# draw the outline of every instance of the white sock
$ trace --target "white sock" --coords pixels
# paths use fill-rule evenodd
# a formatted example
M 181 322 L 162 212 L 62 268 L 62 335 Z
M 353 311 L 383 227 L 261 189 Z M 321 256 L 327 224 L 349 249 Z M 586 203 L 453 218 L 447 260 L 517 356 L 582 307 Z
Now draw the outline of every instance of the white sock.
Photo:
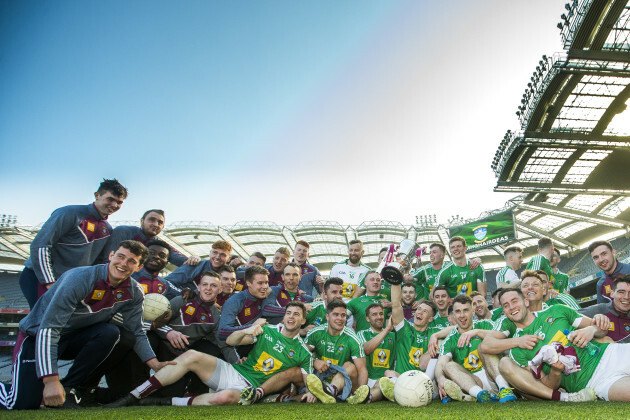
M 425 374 L 431 379 L 434 379 L 435 377 L 435 368 L 437 364 L 437 359 L 430 359 L 430 361 L 428 363 Z
M 189 400 L 192 398 L 190 397 L 173 397 L 172 400 L 172 405 L 175 406 L 188 406 L 189 404 Z
M 568 400 L 568 393 L 564 392 L 561 392 L 560 395 L 560 401 L 562 401 L 567 402 Z
M 509 384 L 507 382 L 502 376 L 503 375 L 498 375 L 495 379 L 495 383 L 498 385 L 499 389 L 505 388 L 509 388 Z
M 476 385 L 470 389 L 469 394 L 470 395 L 475 398 L 477 398 L 477 396 L 482 390 L 482 388 Z

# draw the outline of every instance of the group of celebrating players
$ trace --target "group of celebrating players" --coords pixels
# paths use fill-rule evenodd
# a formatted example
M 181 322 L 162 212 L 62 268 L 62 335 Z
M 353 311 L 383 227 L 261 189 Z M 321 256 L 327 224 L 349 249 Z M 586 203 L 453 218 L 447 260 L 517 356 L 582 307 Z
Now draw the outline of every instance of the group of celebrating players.
M 538 253 L 521 273 L 522 249 L 512 246 L 505 249 L 506 267 L 499 271 L 489 310 L 485 272 L 478 259 L 467 259 L 465 239 L 453 236 L 448 243 L 451 261 L 445 264 L 446 247 L 440 243 L 430 245 L 429 262 L 404 273 L 403 284 L 385 283 L 379 272 L 361 263 L 364 245 L 358 240 L 349 241 L 348 258 L 334 265 L 327 280 L 308 261 L 310 244 L 299 240 L 292 251 L 279 247 L 269 265 L 264 255 L 255 251 L 246 262 L 232 255 L 230 242 L 214 241 L 208 260 L 184 256 L 158 237 L 166 222 L 163 210 L 146 210 L 139 226 L 119 226 L 113 229 L 106 219 L 123 205 L 128 190 L 115 179 L 101 182 L 92 204 L 63 207 L 55 210 L 31 243 L 31 254 L 20 277 L 20 285 L 32 311 L 22 320 L 14 354 L 12 384 L 0 384 L 0 404 L 7 409 L 35 409 L 41 406 L 73 408 L 102 405 L 111 408 L 134 405 L 212 405 L 294 401 L 361 404 L 386 399 L 393 401 L 396 378 L 409 370 L 420 370 L 435 382 L 434 398 L 444 401 L 512 402 L 522 398 L 580 402 L 593 400 L 630 401 L 630 297 L 630 265 L 618 261 L 611 243 L 597 240 L 588 249 L 603 275 L 597 284 L 598 304 L 584 309 L 566 292 L 569 277 L 558 270 L 560 254 L 548 237 L 539 239 Z M 169 299 L 171 309 L 152 321 L 143 320 L 143 299 L 149 293 L 160 293 Z M 74 361 L 64 379 L 58 377 L 58 360 Z M 163 279 L 160 274 L 169 263 L 179 267 Z M 389 249 L 383 248 L 379 261 L 385 257 Z M 104 376 L 108 387 L 98 387 Z

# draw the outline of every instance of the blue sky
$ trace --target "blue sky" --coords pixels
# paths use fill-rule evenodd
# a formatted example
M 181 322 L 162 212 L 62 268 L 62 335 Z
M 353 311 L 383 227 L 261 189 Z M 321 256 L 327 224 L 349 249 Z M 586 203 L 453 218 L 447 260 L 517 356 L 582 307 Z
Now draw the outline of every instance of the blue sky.
M 557 24 L 565 1 L 548 0 L 508 1 L 493 0 L 457 1 L 266 1 L 0 1 L 0 144 L 3 158 L 0 167 L 0 213 L 16 214 L 21 224 L 39 224 L 59 205 L 87 203 L 102 177 L 117 177 L 130 189 L 130 197 L 112 220 L 134 220 L 147 208 L 164 207 L 168 221 L 203 220 L 226 226 L 243 220 L 269 220 L 281 224 L 320 219 L 352 224 L 381 219 L 413 224 L 416 215 L 434 213 L 444 222 L 454 213 L 473 218 L 484 210 L 499 207 L 512 196 L 491 192 L 496 182 L 489 166 L 497 146 L 507 129 L 519 129 L 514 111 L 540 56 L 562 50 Z

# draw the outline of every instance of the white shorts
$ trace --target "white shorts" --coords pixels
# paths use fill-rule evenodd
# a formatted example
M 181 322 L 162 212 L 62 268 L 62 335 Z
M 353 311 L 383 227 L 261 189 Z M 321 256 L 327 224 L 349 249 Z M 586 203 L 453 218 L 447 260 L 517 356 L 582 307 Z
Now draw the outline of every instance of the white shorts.
M 205 384 L 210 388 L 217 392 L 227 389 L 234 389 L 239 391 L 248 386 L 251 385 L 232 365 L 221 359 L 217 359 L 216 369 L 211 377 Z
M 605 350 L 601 359 L 586 387 L 593 388 L 597 396 L 602 399 L 609 401 L 608 394 L 611 387 L 614 383 L 623 378 L 630 376 L 630 344 L 611 343 Z
M 368 379 L 368 380 L 367 384 L 370 389 L 373 388 L 376 383 L 377 383 L 378 379 Z
M 473 373 L 471 373 L 482 381 L 482 387 L 483 389 L 494 393 L 498 392 L 498 387 L 491 381 L 490 380 L 487 375 L 485 369 L 481 368 L 483 369 Z

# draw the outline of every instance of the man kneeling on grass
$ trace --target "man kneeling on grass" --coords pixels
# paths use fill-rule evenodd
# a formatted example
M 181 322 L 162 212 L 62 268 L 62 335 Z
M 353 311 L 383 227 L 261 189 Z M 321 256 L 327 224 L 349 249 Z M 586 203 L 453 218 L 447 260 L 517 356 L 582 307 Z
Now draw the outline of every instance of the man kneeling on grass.
M 191 350 L 175 359 L 176 364 L 161 370 L 129 394 L 105 407 L 112 408 L 134 405 L 227 405 L 239 403 L 241 390 L 249 386 L 258 387 L 270 377 L 293 367 L 300 366 L 305 383 L 306 375 L 313 372 L 313 360 L 309 351 L 299 336 L 299 331 L 305 320 L 306 310 L 303 303 L 295 301 L 287 305 L 283 323 L 275 326 L 255 324 L 246 329 L 236 331 L 228 337 L 227 344 L 234 346 L 256 343 L 246 361 L 241 364 L 231 364 L 206 354 Z M 142 399 L 161 388 L 177 381 L 189 372 L 194 372 L 213 392 L 194 397 L 161 399 L 152 398 Z M 301 398 L 306 402 L 315 402 L 316 398 L 308 392 Z

